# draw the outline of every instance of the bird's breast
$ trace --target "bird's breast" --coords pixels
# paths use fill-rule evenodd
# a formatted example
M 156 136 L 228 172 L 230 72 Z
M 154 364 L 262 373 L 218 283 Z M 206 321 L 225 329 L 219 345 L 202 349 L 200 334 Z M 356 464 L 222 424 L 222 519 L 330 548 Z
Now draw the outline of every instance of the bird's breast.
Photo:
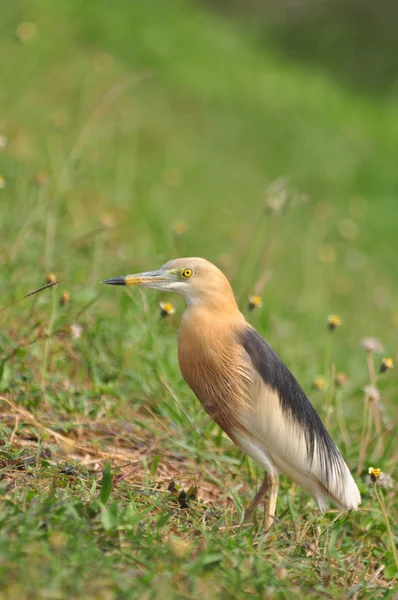
M 182 374 L 185 380 L 197 396 L 206 411 L 229 436 L 234 439 L 234 432 L 240 429 L 242 407 L 247 406 L 247 391 L 250 380 L 250 374 L 247 369 L 240 345 L 236 343 L 236 334 L 237 324 L 221 322 L 204 318 L 182 319 L 179 335 L 179 346 L 178 350 L 179 362 Z

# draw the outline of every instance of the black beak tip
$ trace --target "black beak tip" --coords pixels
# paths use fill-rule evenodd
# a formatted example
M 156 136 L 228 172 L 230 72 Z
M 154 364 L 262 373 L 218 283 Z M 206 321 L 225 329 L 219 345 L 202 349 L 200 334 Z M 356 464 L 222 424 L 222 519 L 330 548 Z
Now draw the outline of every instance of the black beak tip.
M 125 277 L 117 277 L 102 281 L 101 283 L 105 284 L 114 285 L 122 285 L 122 286 L 126 285 L 125 281 Z

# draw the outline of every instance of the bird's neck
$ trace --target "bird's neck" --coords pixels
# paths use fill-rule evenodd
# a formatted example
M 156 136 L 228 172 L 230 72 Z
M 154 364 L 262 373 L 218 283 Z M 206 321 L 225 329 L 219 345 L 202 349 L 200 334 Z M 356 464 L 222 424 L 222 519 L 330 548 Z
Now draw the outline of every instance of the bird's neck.
M 186 296 L 187 308 L 183 315 L 181 322 L 179 338 L 180 343 L 187 340 L 191 340 L 195 339 L 197 343 L 206 344 L 218 343 L 222 337 L 226 339 L 233 334 L 236 327 L 241 327 L 245 320 L 237 305 L 232 289 L 225 277 L 221 282 L 218 279 L 213 286 L 211 281 L 206 288 L 200 290 L 200 294 L 195 294 L 194 288 L 191 294 Z
M 223 314 L 226 315 L 233 315 L 240 312 L 238 308 L 232 289 L 229 285 L 222 288 L 212 289 L 211 287 L 201 291 L 199 295 L 195 293 L 196 292 L 184 294 L 188 309 L 197 309 L 201 314 L 205 312 L 217 314 L 219 316 Z
M 234 298 L 232 303 L 227 303 L 225 298 L 219 302 L 213 302 L 210 304 L 199 304 L 189 305 L 185 311 L 181 320 L 180 331 L 180 337 L 186 335 L 195 337 L 201 339 L 206 343 L 206 339 L 211 338 L 217 338 L 220 336 L 226 336 L 233 335 L 233 329 L 242 327 L 245 322 L 245 318 L 239 310 Z

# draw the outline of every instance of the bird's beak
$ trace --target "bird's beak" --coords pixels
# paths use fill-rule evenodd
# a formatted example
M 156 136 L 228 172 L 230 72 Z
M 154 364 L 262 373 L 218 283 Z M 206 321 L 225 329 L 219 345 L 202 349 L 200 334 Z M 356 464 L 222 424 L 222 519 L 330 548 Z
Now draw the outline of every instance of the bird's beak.
M 175 277 L 163 270 L 158 270 L 154 271 L 117 277 L 103 281 L 102 283 L 113 285 L 132 286 L 137 286 L 152 287 L 156 288 L 168 283 L 175 281 Z

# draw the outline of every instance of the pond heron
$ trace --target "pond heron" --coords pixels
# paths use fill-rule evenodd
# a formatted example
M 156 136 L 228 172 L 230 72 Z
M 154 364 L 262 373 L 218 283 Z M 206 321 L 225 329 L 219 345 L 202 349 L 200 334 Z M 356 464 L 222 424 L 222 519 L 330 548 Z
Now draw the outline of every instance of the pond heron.
M 198 398 L 205 410 L 237 446 L 265 470 L 264 480 L 252 502 L 245 512 L 244 521 L 250 521 L 257 506 L 268 491 L 268 501 L 265 508 L 265 526 L 268 530 L 274 520 L 280 472 L 286 474 L 292 481 L 301 485 L 315 501 L 321 511 L 326 511 L 328 498 L 341 510 L 356 510 L 361 500 L 358 488 L 342 456 L 326 430 L 319 416 L 297 381 L 272 348 L 248 322 L 239 310 L 231 287 L 226 277 L 216 266 L 201 258 L 183 258 L 169 261 L 158 270 L 113 278 L 103 282 L 111 285 L 138 286 L 179 293 L 185 297 L 187 307 L 181 319 L 178 342 L 178 358 L 183 377 Z

